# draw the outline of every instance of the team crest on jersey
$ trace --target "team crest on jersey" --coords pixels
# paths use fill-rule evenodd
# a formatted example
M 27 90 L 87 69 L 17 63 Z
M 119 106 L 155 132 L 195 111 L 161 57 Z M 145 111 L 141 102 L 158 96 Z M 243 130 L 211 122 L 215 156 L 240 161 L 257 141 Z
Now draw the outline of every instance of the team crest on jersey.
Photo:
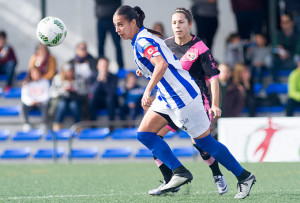
M 187 55 L 187 57 L 190 61 L 194 61 L 196 58 L 196 53 L 191 52 L 187 52 L 186 57 Z

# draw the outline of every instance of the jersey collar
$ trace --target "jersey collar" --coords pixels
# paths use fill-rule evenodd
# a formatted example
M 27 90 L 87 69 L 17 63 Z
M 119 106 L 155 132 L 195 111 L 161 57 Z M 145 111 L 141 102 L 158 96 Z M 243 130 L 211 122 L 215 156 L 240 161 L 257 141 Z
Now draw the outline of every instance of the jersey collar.
M 132 40 L 131 44 L 132 44 L 133 47 L 136 40 L 138 34 L 146 28 L 143 27 L 145 26 L 141 27 L 138 33 L 136 33 Z

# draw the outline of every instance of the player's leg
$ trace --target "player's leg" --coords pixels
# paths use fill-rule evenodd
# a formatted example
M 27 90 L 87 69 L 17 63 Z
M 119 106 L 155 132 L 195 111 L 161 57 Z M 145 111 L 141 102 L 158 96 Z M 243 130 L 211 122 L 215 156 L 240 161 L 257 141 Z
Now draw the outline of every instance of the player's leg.
M 183 128 L 187 131 L 190 136 L 193 137 L 196 144 L 200 149 L 209 153 L 216 160 L 223 165 L 226 169 L 230 171 L 237 177 L 238 181 L 238 185 L 239 191 L 235 198 L 245 198 L 250 192 L 251 188 L 255 181 L 255 176 L 243 168 L 237 161 L 229 151 L 226 146 L 216 140 L 211 136 L 209 128 L 210 124 L 205 112 L 204 109 L 199 108 L 201 102 L 202 104 L 201 98 L 197 97 L 197 98 L 183 109 L 177 111 L 176 113 L 181 120 L 183 119 L 187 121 L 183 124 Z M 197 121 L 195 122 L 188 122 L 190 121 Z
M 189 182 L 193 179 L 192 175 L 181 163 L 174 154 L 166 142 L 157 135 L 158 131 L 166 125 L 167 125 L 168 121 L 163 117 L 157 113 L 149 109 L 142 120 L 137 133 L 137 139 L 149 149 L 152 153 L 154 155 L 171 169 L 174 175 L 172 177 L 169 183 L 169 187 L 164 190 L 164 192 L 172 191 L 173 189 Z
M 194 140 L 195 139 L 192 139 L 193 145 L 199 152 L 203 160 L 210 168 L 212 172 L 213 178 L 217 188 L 218 192 L 220 195 L 224 194 L 228 191 L 228 187 L 224 177 L 220 170 L 218 162 L 208 153 L 200 149 L 196 144 Z

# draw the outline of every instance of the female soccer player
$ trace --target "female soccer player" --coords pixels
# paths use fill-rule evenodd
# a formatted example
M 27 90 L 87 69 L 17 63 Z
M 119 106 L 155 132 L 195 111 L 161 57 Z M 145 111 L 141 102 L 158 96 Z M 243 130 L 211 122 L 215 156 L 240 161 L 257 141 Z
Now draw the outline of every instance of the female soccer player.
M 180 61 L 183 69 L 189 71 L 191 76 L 195 79 L 196 83 L 200 89 L 202 94 L 202 99 L 205 110 L 210 121 L 213 113 L 215 119 L 216 118 L 221 116 L 221 111 L 219 107 L 219 86 L 217 78 L 220 72 L 216 67 L 215 62 L 207 46 L 197 37 L 190 34 L 192 25 L 192 15 L 190 11 L 184 8 L 177 8 L 172 16 L 172 28 L 174 36 L 165 40 L 166 44 Z M 219 168 L 217 161 L 207 153 L 202 151 L 195 143 L 192 138 L 193 145 L 200 153 L 203 159 L 209 166 L 212 170 L 214 181 L 217 187 L 218 193 L 222 195 L 228 191 L 228 188 L 224 178 Z M 149 195 L 160 195 L 161 193 L 160 188 L 170 180 L 172 176 L 172 171 L 162 162 L 154 157 L 155 160 L 164 178 L 163 184 L 157 188 L 149 191 Z M 158 133 L 159 136 L 164 137 L 167 132 L 179 130 L 177 126 L 172 123 Z M 206 80 L 210 82 L 212 101 L 206 84 Z
M 210 124 L 204 109 L 200 90 L 195 82 L 190 76 L 188 72 L 183 69 L 178 59 L 174 56 L 172 52 L 166 45 L 164 41 L 147 30 L 143 25 L 143 21 L 145 17 L 144 12 L 138 7 L 131 7 L 126 5 L 118 8 L 113 17 L 113 21 L 115 26 L 116 31 L 122 39 L 132 41 L 133 50 L 136 63 L 140 71 L 149 81 L 142 98 L 142 107 L 150 107 L 144 116 L 138 129 L 137 135 L 137 139 L 149 149 L 155 156 L 169 167 L 173 171 L 173 175 L 168 184 L 164 185 L 161 189 L 162 193 L 170 191 L 192 180 L 192 175 L 181 163 L 172 152 L 169 146 L 157 134 L 162 128 L 168 124 L 168 120 L 172 120 L 177 126 L 185 130 L 190 136 L 194 138 L 197 147 L 207 152 L 234 174 L 239 180 L 239 191 L 235 198 L 244 198 L 248 195 L 256 177 L 241 167 L 225 146 L 217 141 L 211 136 L 209 128 Z M 155 87 L 158 91 L 157 98 L 152 102 L 150 96 L 151 92 Z

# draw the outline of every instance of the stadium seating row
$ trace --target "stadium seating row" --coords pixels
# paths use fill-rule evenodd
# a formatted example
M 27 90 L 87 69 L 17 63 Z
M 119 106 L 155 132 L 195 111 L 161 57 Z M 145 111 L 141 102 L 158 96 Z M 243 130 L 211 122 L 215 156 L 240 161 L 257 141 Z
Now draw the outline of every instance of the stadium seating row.
M 72 135 L 71 129 L 62 129 L 55 133 L 50 131 L 44 135 L 42 131 L 37 129 L 31 130 L 27 132 L 17 131 L 12 137 L 9 130 L 0 130 L 0 141 L 5 141 L 10 139 L 14 141 L 38 141 L 43 138 L 49 141 L 53 140 L 54 136 L 58 140 L 69 140 L 72 136 L 80 140 L 101 140 L 110 137 L 117 140 L 124 139 L 136 139 L 137 128 L 117 128 L 112 132 L 107 128 L 94 128 L 90 129 L 84 129 L 78 134 Z M 178 132 L 169 132 L 165 137 L 166 139 L 171 138 L 177 136 L 180 138 L 189 138 L 189 135 L 183 131 Z
M 95 158 L 99 156 L 103 158 L 129 158 L 133 155 L 136 158 L 153 158 L 152 153 L 146 148 L 142 148 L 138 149 L 136 153 L 133 153 L 131 147 L 113 148 L 106 148 L 102 154 L 99 153 L 98 148 L 94 147 L 95 148 L 88 148 L 72 149 L 70 153 L 65 154 L 64 148 L 59 148 L 55 150 L 55 154 L 54 153 L 54 149 L 46 148 L 38 149 L 32 156 L 33 158 L 38 159 L 53 159 L 55 155 L 58 159 L 63 157 L 70 158 L 87 159 L 91 158 Z M 4 149 L 0 157 L 2 159 L 25 159 L 31 157 L 31 150 L 28 146 L 24 148 L 14 148 Z M 193 157 L 198 154 L 196 150 L 191 146 L 189 147 L 179 147 L 173 148 L 174 154 L 178 157 Z

